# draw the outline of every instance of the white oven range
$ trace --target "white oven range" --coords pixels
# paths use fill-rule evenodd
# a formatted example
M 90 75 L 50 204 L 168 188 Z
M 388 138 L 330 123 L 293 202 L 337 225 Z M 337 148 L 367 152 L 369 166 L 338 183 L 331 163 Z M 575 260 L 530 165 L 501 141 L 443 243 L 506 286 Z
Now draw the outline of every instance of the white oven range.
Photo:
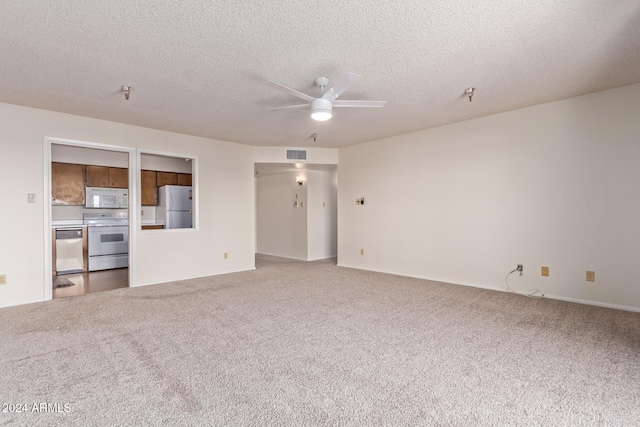
M 88 226 L 88 271 L 94 271 L 128 267 L 128 254 L 129 244 L 128 221 L 127 213 L 83 213 L 83 223 Z

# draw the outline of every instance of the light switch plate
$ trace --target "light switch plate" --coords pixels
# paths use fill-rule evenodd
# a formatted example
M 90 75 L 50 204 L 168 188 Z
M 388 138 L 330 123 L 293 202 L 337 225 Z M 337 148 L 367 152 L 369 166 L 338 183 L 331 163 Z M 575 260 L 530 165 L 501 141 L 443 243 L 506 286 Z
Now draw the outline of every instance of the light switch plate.
M 36 194 L 34 193 L 28 193 L 28 203 L 36 203 Z

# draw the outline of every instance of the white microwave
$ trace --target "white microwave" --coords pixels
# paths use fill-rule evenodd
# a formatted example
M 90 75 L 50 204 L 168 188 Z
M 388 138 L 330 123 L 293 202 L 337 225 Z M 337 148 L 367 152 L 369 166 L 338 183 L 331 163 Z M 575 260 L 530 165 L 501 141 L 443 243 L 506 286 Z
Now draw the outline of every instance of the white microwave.
M 128 189 L 86 187 L 85 208 L 128 208 Z

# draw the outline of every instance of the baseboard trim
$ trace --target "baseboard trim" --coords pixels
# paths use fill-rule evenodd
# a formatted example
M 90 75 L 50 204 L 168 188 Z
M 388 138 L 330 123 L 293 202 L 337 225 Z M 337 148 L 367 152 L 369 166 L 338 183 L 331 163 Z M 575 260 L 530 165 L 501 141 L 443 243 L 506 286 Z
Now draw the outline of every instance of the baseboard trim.
M 0 309 L 24 305 L 37 303 L 51 301 L 43 298 L 44 299 L 32 300 L 26 301 L 8 304 L 4 305 L 0 305 Z
M 337 258 L 337 256 L 335 255 L 331 256 L 330 256 L 318 258 L 308 259 L 309 262 L 318 261 L 326 260 L 328 259 Z
M 247 271 L 251 271 L 257 269 L 254 267 L 250 267 L 252 268 L 236 270 L 228 271 L 202 276 L 187 277 L 159 282 L 155 282 L 139 283 L 134 286 L 130 286 L 130 288 L 133 288 L 145 286 L 150 286 L 169 283 L 188 280 L 198 279 L 202 278 L 218 276 L 220 275 L 238 273 Z
M 549 299 L 575 303 L 619 310 L 640 313 L 640 307 L 626 306 L 597 301 L 561 296 L 552 294 L 544 293 L 544 298 Z M 440 279 L 409 275 L 379 270 L 350 266 L 338 263 L 338 267 L 348 268 L 385 274 L 395 275 L 449 284 L 454 285 L 464 286 L 503 292 L 509 292 L 504 288 L 474 284 L 458 283 L 454 283 Z
M 544 296 L 545 298 L 563 301 L 581 304 L 601 307 L 620 310 L 640 313 L 640 308 L 629 306 L 618 305 L 596 301 L 579 299 L 575 298 L 561 296 L 550 294 L 545 293 Z
M 260 252 L 256 252 L 256 255 L 263 255 L 276 257 L 281 258 L 294 260 L 301 261 L 308 261 L 308 260 L 303 258 L 299 258 L 281 255 L 280 254 L 276 254 Z

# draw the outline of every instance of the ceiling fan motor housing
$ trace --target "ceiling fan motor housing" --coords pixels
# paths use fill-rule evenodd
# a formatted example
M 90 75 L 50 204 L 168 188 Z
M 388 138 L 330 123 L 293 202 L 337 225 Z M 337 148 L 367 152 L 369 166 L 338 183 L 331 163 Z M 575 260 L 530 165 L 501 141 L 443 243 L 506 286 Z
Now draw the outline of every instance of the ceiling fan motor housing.
M 322 121 L 330 119 L 332 116 L 332 102 L 326 99 L 321 98 L 317 98 L 311 102 L 312 116 L 315 120 L 319 120 Z
M 328 85 L 329 79 L 326 77 L 319 77 L 315 79 L 314 82 L 315 85 L 320 87 L 324 87 Z

